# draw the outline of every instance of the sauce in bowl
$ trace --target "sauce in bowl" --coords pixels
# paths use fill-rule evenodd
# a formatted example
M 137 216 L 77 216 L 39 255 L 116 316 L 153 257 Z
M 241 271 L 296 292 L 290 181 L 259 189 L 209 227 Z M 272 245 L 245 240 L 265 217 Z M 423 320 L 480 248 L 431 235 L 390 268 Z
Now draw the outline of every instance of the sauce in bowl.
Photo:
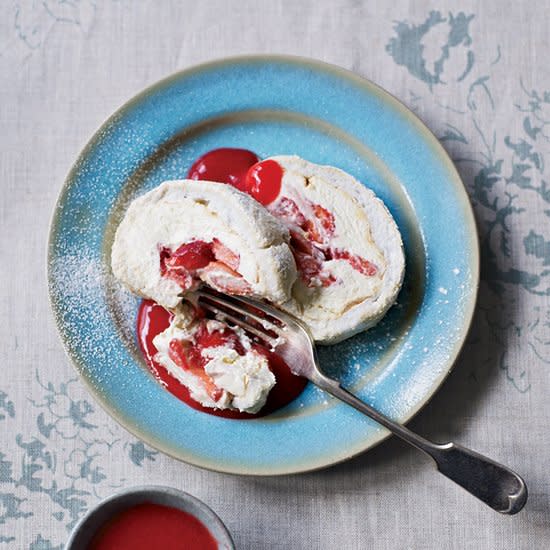
M 171 550 L 218 550 L 218 544 L 206 526 L 198 519 L 192 515 L 182 510 L 168 506 L 145 502 L 119 512 L 101 527 L 88 546 L 86 550 L 150 550 L 154 549 Z

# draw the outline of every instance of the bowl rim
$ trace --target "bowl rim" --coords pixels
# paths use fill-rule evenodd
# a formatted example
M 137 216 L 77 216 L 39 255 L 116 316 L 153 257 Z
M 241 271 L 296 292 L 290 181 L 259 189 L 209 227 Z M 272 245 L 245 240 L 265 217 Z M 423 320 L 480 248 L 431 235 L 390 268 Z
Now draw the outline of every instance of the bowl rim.
M 203 518 L 197 517 L 193 511 L 183 507 L 179 509 L 188 513 L 201 522 L 208 530 L 219 546 L 220 550 L 235 550 L 235 544 L 229 531 L 221 519 L 212 508 L 200 499 L 189 493 L 172 487 L 159 485 L 139 485 L 123 489 L 101 500 L 85 513 L 72 530 L 63 550 L 83 550 L 74 546 L 79 535 L 102 509 L 110 504 L 118 505 L 118 512 L 139 504 L 130 497 L 143 495 L 144 499 L 142 502 L 146 502 L 148 497 L 167 495 L 183 505 L 190 503 L 201 511 L 209 519 L 207 524 Z M 104 522 L 94 529 L 95 533 Z M 162 505 L 174 507 L 171 503 Z M 213 532 L 212 527 L 216 528 L 217 533 Z

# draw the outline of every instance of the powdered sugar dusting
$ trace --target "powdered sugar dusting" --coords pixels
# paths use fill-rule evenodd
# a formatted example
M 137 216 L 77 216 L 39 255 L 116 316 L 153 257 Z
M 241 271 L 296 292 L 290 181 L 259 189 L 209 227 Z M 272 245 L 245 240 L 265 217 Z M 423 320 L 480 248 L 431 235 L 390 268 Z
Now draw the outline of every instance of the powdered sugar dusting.
M 91 359 L 102 365 L 101 369 L 87 369 L 86 373 L 93 376 L 93 381 L 100 389 L 103 376 L 106 372 L 102 369 L 129 367 L 130 361 L 127 351 L 137 351 L 134 340 L 134 325 L 137 300 L 114 280 L 107 266 L 89 250 L 83 248 L 77 252 L 64 253 L 54 258 L 50 266 L 50 276 L 52 300 L 55 314 L 67 348 L 78 363 Z M 120 343 L 121 336 L 125 345 L 122 351 Z

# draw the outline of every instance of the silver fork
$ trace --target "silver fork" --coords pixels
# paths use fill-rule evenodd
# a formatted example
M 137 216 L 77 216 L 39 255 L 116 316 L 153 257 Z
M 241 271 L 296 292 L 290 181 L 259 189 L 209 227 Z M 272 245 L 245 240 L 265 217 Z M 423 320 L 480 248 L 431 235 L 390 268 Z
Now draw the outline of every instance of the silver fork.
M 521 511 L 527 500 L 527 488 L 522 478 L 510 469 L 480 454 L 454 443 L 436 444 L 420 436 L 382 414 L 343 388 L 338 381 L 327 376 L 320 369 L 313 339 L 307 327 L 296 318 L 261 302 L 242 297 L 222 295 L 205 287 L 195 293 L 200 306 L 220 318 L 241 327 L 250 335 L 272 349 L 283 358 L 294 374 L 304 377 L 323 390 L 368 416 L 408 443 L 427 454 L 435 461 L 438 471 L 498 512 L 511 515 Z

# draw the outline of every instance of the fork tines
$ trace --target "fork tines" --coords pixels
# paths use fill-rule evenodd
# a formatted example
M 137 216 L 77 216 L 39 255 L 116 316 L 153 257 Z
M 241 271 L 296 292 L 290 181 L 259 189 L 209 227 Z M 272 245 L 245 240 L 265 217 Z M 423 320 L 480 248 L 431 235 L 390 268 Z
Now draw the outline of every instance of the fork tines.
M 269 306 L 241 297 L 224 295 L 208 288 L 202 288 L 195 292 L 199 306 L 211 313 L 221 320 L 227 321 L 240 327 L 252 336 L 254 340 L 258 340 L 269 348 L 276 346 L 278 340 L 283 334 L 284 326 L 280 319 L 272 316 L 265 308 Z

